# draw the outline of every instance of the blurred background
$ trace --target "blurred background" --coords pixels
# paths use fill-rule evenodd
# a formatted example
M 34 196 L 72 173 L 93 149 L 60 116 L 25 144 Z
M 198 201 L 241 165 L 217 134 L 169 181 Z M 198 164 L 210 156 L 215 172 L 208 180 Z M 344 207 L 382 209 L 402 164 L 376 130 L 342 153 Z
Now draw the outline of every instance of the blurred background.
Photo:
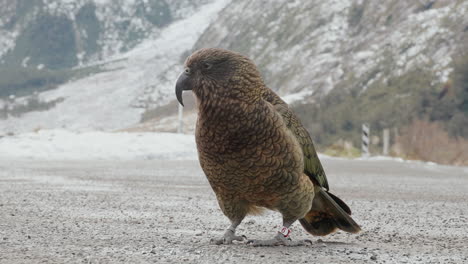
M 195 50 L 205 47 L 221 47 L 242 53 L 253 59 L 258 66 L 268 86 L 277 92 L 294 108 L 310 132 L 319 151 L 332 156 L 357 157 L 361 155 L 362 124 L 369 124 L 369 146 L 371 155 L 385 155 L 456 165 L 468 165 L 468 15 L 468 0 L 397 0 L 381 1 L 359 0 L 302 1 L 156 0 L 0 0 L 0 155 L 9 156 L 76 157 L 80 155 L 99 158 L 108 155 L 141 155 L 145 158 L 164 158 L 171 148 L 181 155 L 196 155 L 192 136 L 197 114 L 190 93 L 184 93 L 186 104 L 183 115 L 183 128 L 179 127 L 178 109 L 174 94 L 174 85 L 186 57 Z M 384 132 L 388 137 L 388 150 L 384 150 Z M 179 130 L 188 136 L 173 134 Z

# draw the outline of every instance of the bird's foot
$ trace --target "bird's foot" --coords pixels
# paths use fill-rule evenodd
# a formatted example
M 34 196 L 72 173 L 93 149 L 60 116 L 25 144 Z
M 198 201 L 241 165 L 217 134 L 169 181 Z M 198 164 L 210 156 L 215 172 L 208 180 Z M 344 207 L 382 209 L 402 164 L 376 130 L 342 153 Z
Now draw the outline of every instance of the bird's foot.
M 313 241 L 305 239 L 307 240 L 292 241 L 289 237 L 287 237 L 280 233 L 278 233 L 273 239 L 265 240 L 248 240 L 246 244 L 251 245 L 255 247 L 266 246 L 281 246 L 279 245 L 286 246 L 302 246 L 311 245 Z
M 235 241 L 242 241 L 247 238 L 244 236 L 236 236 L 234 232 L 233 231 L 228 229 L 225 233 L 222 238 L 218 239 L 211 239 L 210 243 L 213 244 L 217 245 L 226 244 L 232 244 L 234 240 Z

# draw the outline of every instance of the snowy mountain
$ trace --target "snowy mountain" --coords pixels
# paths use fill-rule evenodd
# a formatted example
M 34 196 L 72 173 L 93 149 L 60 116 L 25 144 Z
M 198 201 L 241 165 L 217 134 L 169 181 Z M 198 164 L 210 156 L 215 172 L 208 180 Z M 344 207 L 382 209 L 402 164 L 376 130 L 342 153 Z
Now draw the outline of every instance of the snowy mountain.
M 145 0 L 98 0 L 94 1 L 86 0 L 69 0 L 65 1 L 55 0 L 15 0 L 0 2 L 0 55 L 3 63 L 33 66 L 41 65 L 46 68 L 57 68 L 70 67 L 93 61 L 106 59 L 110 56 L 132 49 L 143 40 L 159 35 L 162 28 L 178 20 L 188 17 L 201 5 L 210 1 L 206 0 L 183 1 Z
M 332 91 L 343 94 L 348 90 L 360 95 L 377 84 L 386 84 L 417 69 L 428 73 L 432 89 L 436 90 L 449 79 L 453 69 L 452 60 L 466 46 L 468 27 L 468 0 L 375 1 L 359 0 L 236 1 L 222 0 L 177 1 L 149 0 L 116 1 L 98 0 L 48 0 L 26 1 L 0 1 L 0 55 L 4 65 L 14 65 L 41 70 L 72 69 L 74 76 L 65 83 L 34 93 L 0 97 L 0 132 L 7 133 L 27 132 L 40 128 L 63 128 L 71 130 L 113 130 L 133 128 L 144 130 L 174 130 L 177 110 L 173 94 L 173 86 L 185 58 L 191 51 L 203 47 L 222 47 L 241 52 L 251 57 L 258 65 L 268 85 L 289 101 L 301 103 L 319 102 Z M 69 28 L 71 33 L 63 39 L 41 39 L 36 31 L 53 24 L 58 32 Z M 52 40 L 59 41 L 57 49 L 44 55 L 44 49 L 33 49 L 27 45 L 50 45 Z M 186 124 L 192 124 L 195 116 L 189 106 Z M 59 50 L 65 60 L 60 60 L 53 52 Z M 30 109 L 27 105 L 33 103 L 36 108 Z M 35 43 L 30 41 L 37 38 L 41 41 Z
M 464 0 L 379 1 L 353 0 L 307 1 L 278 1 L 260 1 L 234 1 L 220 13 L 219 19 L 208 28 L 197 42 L 196 47 L 215 46 L 236 50 L 252 57 L 261 69 L 269 86 L 292 99 L 312 95 L 324 95 L 347 80 L 347 88 L 358 85 L 362 91 L 378 80 L 387 80 L 393 76 L 399 76 L 415 68 L 429 69 L 434 75 L 434 81 L 444 83 L 452 70 L 450 65 L 452 58 L 467 40 L 468 22 L 468 1 Z
M 40 103 L 59 102 L 49 109 L 22 113 L 16 116 L 7 113 L 5 120 L 0 120 L 0 131 L 16 133 L 38 129 L 64 128 L 71 130 L 113 130 L 120 129 L 139 122 L 147 104 L 162 105 L 168 102 L 173 92 L 173 84 L 180 70 L 181 60 L 181 54 L 191 49 L 197 39 L 221 9 L 226 5 L 227 1 L 219 0 L 209 2 L 194 8 L 173 8 L 177 11 L 173 22 L 150 34 L 132 49 L 126 52 L 120 53 L 111 49 L 117 46 L 123 46 L 129 43 L 121 40 L 109 44 L 112 55 L 103 60 L 92 61 L 93 65 L 97 65 L 102 69 L 97 73 L 77 80 L 73 80 L 54 89 L 33 95 Z M 31 101 L 31 96 L 27 96 L 18 98 L 11 96 L 2 100 L 4 109 L 17 109 Z M 127 5 L 122 5 L 124 14 L 131 14 L 132 6 L 128 7 L 129 3 L 137 3 L 146 1 L 121 1 Z M 95 4 L 103 5 L 102 9 L 106 10 L 115 5 L 109 1 L 99 1 Z M 103 17 L 113 21 L 111 15 Z M 131 23 L 140 24 L 137 19 Z M 175 6 L 183 5 L 182 1 Z M 102 48 L 106 51 L 106 43 Z M 0 100 L 0 110 L 2 104 Z

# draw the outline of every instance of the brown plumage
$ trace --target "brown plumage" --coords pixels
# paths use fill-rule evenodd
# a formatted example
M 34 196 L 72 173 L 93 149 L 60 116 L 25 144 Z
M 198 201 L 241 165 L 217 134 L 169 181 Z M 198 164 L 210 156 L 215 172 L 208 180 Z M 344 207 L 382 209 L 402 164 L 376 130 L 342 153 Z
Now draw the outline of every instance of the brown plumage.
M 247 214 L 258 213 L 260 208 L 275 210 L 282 213 L 284 230 L 276 235 L 274 239 L 264 241 L 258 240 L 250 241 L 255 245 L 297 245 L 288 238 L 289 226 L 298 219 L 308 233 L 316 235 L 326 235 L 339 228 L 348 232 L 358 232 L 361 228 L 351 219 L 349 207 L 337 197 L 328 193 L 328 183 L 322 166 L 318 158 L 311 139 L 308 133 L 294 113 L 283 100 L 265 85 L 255 65 L 246 57 L 234 52 L 213 48 L 199 50 L 187 58 L 184 71 L 179 78 L 176 85 L 176 93 L 178 100 L 182 105 L 182 90 L 192 90 L 197 100 L 198 112 L 196 139 L 200 163 L 215 193 L 222 211 L 230 220 L 232 224 L 221 239 L 214 241 L 218 244 L 244 239 L 235 235 L 235 229 Z

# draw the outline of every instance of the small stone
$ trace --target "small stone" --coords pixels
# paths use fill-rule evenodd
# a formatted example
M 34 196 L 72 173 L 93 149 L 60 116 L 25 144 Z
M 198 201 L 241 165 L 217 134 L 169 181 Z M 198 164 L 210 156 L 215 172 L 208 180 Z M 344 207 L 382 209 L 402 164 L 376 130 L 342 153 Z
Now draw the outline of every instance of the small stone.
M 373 255 L 369 258 L 372 260 L 376 261 L 377 260 L 377 256 L 375 255 Z
M 251 225 L 252 225 L 256 223 L 255 220 L 252 219 L 248 221 L 247 220 L 246 224 Z

